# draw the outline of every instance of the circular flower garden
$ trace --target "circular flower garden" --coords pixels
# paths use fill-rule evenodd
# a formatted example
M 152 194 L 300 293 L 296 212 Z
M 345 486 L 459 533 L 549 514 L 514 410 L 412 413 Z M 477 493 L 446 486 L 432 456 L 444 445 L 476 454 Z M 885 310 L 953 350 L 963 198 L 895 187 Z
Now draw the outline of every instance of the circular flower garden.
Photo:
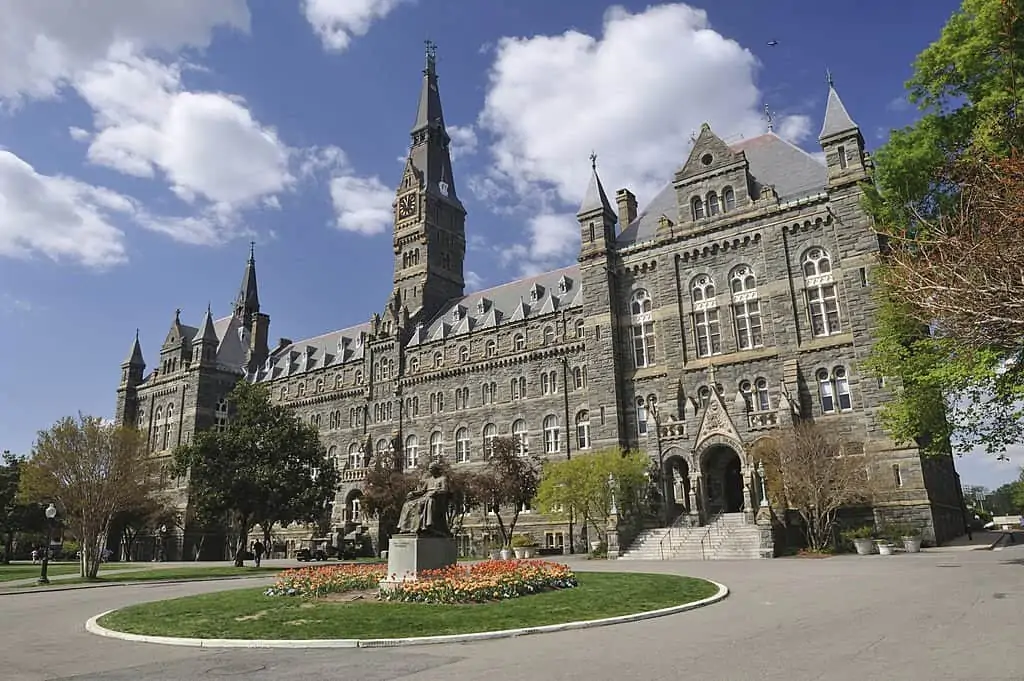
M 455 565 L 444 569 L 421 572 L 417 581 L 394 582 L 385 589 L 380 589 L 378 596 L 381 601 L 445 604 L 480 603 L 520 597 L 552 590 L 578 587 L 578 580 L 572 570 L 564 564 L 537 560 L 494 560 L 466 565 Z M 316 598 L 329 594 L 374 589 L 384 577 L 390 577 L 383 565 L 339 565 L 286 570 L 280 574 L 275 584 L 266 590 L 266 596 L 296 596 Z

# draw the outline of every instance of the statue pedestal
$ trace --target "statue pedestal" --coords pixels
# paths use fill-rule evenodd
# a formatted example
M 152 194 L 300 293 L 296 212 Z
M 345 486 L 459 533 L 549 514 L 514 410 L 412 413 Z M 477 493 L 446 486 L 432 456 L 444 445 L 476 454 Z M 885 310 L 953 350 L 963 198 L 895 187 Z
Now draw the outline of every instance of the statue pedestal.
M 420 572 L 448 567 L 457 563 L 458 552 L 455 539 L 446 537 L 424 536 L 412 534 L 398 534 L 391 537 L 388 552 L 388 567 L 387 576 L 381 582 L 381 587 L 386 588 L 388 583 L 393 583 L 417 580 Z

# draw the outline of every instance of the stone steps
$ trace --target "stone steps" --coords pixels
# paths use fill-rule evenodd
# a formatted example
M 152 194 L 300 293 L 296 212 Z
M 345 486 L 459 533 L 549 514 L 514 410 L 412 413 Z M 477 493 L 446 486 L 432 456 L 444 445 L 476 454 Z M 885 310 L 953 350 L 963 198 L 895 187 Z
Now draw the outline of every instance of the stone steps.
M 644 531 L 620 558 L 624 560 L 745 560 L 761 558 L 760 543 L 760 529 L 747 523 L 743 513 L 719 515 L 713 526 L 686 528 L 658 528 Z

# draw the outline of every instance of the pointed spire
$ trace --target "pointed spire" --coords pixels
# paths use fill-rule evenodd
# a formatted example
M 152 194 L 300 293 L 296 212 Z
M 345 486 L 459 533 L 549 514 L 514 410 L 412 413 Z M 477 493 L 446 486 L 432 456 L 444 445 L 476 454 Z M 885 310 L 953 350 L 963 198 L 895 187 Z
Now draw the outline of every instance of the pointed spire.
M 250 252 L 237 299 L 235 305 L 235 314 L 240 316 L 247 317 L 259 312 L 259 303 L 257 279 L 254 252 L 255 242 L 250 242 Z
M 134 340 L 128 356 L 124 363 L 127 366 L 145 366 L 139 336 L 139 331 L 137 328 Z
M 436 69 L 436 44 L 431 41 L 425 41 L 426 63 L 423 73 L 423 79 L 416 119 L 413 128 L 413 132 L 439 124 L 443 127 L 443 114 L 438 87 L 438 81 Z
M 596 167 L 597 157 L 596 153 L 592 153 L 590 157 L 592 170 L 591 180 L 581 205 L 577 214 L 582 215 L 595 211 L 602 210 L 609 213 L 617 219 L 617 213 L 612 208 L 599 177 Z
M 462 204 L 457 196 L 449 147 L 451 139 L 446 130 L 438 83 L 436 66 L 437 48 L 436 44 L 428 40 L 426 44 L 426 61 L 416 117 L 411 133 L 412 140 L 408 163 L 418 171 L 419 178 L 429 193 L 443 198 L 462 209 Z
M 211 343 L 215 345 L 219 343 L 212 317 L 212 310 L 209 303 L 204 317 L 200 331 L 195 337 L 194 344 Z
M 831 72 L 826 72 L 829 85 L 829 92 L 823 126 L 819 135 L 819 140 L 859 129 L 858 125 L 854 122 L 847 111 L 834 86 Z

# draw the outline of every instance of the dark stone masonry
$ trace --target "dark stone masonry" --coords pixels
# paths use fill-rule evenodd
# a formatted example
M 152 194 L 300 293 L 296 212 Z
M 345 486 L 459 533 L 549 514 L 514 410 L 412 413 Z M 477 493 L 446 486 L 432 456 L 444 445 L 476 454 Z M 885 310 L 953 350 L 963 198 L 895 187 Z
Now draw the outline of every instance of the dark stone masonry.
M 861 374 L 859 366 L 871 348 L 873 307 L 870 273 L 881 245 L 861 204 L 861 184 L 873 169 L 862 135 L 830 83 L 820 142 L 825 163 L 771 132 L 728 144 L 705 124 L 679 170 L 642 211 L 632 193 L 622 188 L 609 200 L 595 168 L 578 215 L 581 243 L 578 264 L 465 295 L 466 212 L 457 195 L 432 54 L 428 56 L 411 145 L 395 201 L 393 294 L 368 321 L 312 338 L 269 345 L 269 316 L 260 309 L 254 256 L 250 254 L 235 308 L 219 320 L 209 311 L 197 327 L 184 325 L 176 312 L 154 368 L 147 374 L 138 337 L 122 367 L 116 418 L 146 431 L 154 457 L 166 457 L 198 431 L 227 423 L 225 396 L 240 379 L 268 384 L 274 398 L 317 426 L 343 478 L 332 517 L 332 539 L 368 537 L 379 551 L 376 525 L 360 511 L 361 486 L 372 452 L 398 446 L 408 467 L 442 454 L 457 466 L 481 462 L 490 437 L 516 435 L 533 451 L 555 459 L 611 446 L 641 449 L 660 467 L 671 519 L 700 525 L 721 512 L 754 512 L 758 502 L 756 442 L 799 417 L 827 424 L 852 446 L 865 451 L 885 488 L 873 508 L 876 519 L 916 520 L 927 526 L 926 540 L 944 542 L 963 531 L 959 485 L 952 458 L 924 459 L 915 447 L 896 446 L 884 433 L 876 414 L 893 384 Z M 224 541 L 196 530 L 188 513 L 187 480 L 168 480 L 186 519 L 168 547 L 168 558 L 221 557 Z M 526 510 L 519 525 L 544 547 L 570 549 L 570 525 Z M 467 517 L 459 547 L 478 550 L 497 532 L 484 514 Z M 311 537 L 308 527 L 287 527 L 274 532 L 291 550 Z M 586 550 L 585 528 L 572 527 L 573 549 Z

